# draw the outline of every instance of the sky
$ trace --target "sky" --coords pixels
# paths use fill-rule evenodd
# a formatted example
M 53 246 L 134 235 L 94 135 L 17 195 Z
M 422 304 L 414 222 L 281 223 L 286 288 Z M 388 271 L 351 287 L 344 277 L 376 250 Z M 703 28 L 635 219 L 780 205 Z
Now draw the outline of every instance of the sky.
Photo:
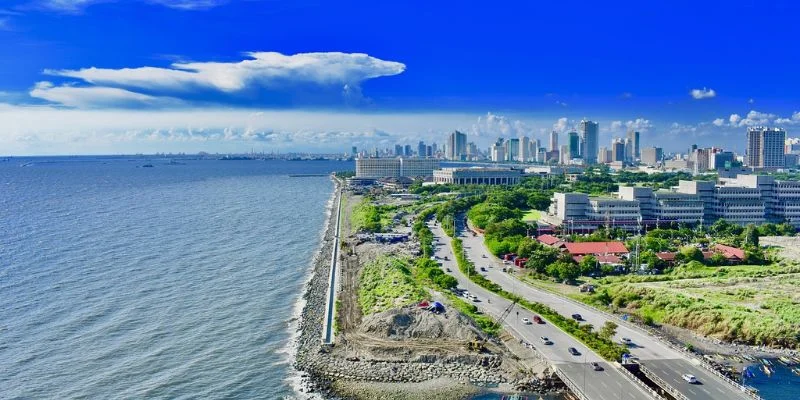
M 549 2 L 527 1 L 490 2 L 249 0 L 3 0 L 0 4 L 0 155 L 19 155 L 277 151 L 346 152 L 354 145 L 364 149 L 425 141 L 443 143 L 448 132 L 458 129 L 483 148 L 498 137 L 528 136 L 545 140 L 550 131 L 568 132 L 584 117 L 601 123 L 601 145 L 633 128 L 641 132 L 642 144 L 680 152 L 693 143 L 743 152 L 746 127 L 756 125 L 783 126 L 791 137 L 800 135 L 800 58 L 797 54 L 800 4 L 793 1 Z

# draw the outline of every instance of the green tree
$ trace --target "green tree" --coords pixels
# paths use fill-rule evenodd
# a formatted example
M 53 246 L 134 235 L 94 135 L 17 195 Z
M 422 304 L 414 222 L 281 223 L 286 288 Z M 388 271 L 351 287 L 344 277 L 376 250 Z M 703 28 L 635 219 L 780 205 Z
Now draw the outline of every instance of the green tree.
M 742 238 L 746 246 L 750 246 L 759 247 L 759 234 L 758 230 L 754 224 L 748 224 L 743 233 L 743 237 Z
M 526 264 L 526 267 L 534 270 L 539 273 L 545 273 L 548 266 L 557 261 L 559 254 L 557 250 L 543 246 L 531 253 Z
M 603 338 L 609 340 L 616 334 L 616 330 L 618 325 L 612 321 L 606 321 L 599 331 L 599 335 Z
M 680 254 L 683 261 L 694 261 L 703 262 L 704 258 L 702 251 L 696 247 L 692 246 L 685 246 L 680 250 Z
M 579 267 L 580 273 L 585 276 L 589 275 L 590 273 L 595 272 L 598 268 L 599 264 L 597 258 L 592 255 L 587 255 L 580 260 Z
M 542 247 L 537 241 L 531 238 L 526 237 L 521 240 L 518 247 L 516 251 L 517 255 L 524 258 L 528 258 L 532 253 Z

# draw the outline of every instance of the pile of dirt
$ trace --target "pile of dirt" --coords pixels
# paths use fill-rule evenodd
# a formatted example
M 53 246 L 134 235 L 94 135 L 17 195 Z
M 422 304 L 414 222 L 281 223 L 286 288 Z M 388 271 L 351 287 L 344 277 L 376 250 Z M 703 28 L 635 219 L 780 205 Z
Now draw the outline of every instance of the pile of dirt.
M 460 341 L 466 341 L 475 340 L 483 337 L 482 332 L 474 325 L 470 319 L 455 311 L 436 314 L 426 310 L 413 307 L 394 309 L 363 317 L 362 323 L 359 330 L 363 333 L 378 337 L 399 340 L 412 338 L 433 339 L 448 339 Z

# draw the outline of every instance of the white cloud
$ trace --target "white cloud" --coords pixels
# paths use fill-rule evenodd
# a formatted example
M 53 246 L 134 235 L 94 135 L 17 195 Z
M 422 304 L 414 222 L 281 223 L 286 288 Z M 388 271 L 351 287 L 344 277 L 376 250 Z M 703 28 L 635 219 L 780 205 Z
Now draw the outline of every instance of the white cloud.
M 608 129 L 610 132 L 617 132 L 622 131 L 624 125 L 622 121 L 616 120 L 615 121 L 611 121 L 611 122 Z
M 120 0 L 37 0 L 32 3 L 40 9 L 56 11 L 66 13 L 79 13 L 91 5 L 103 3 L 115 2 Z M 155 4 L 177 9 L 188 10 L 200 10 L 212 8 L 227 3 L 229 0 L 138 0 L 146 3 Z
M 286 55 L 275 52 L 252 52 L 246 54 L 251 58 L 237 62 L 202 62 L 174 63 L 170 68 L 148 67 L 113 69 L 97 68 L 93 67 L 79 70 L 46 70 L 45 74 L 80 79 L 96 85 L 155 91 L 181 92 L 200 88 L 213 89 L 225 92 L 238 92 L 250 86 L 272 87 L 295 83 L 309 83 L 321 85 L 347 85 L 355 88 L 363 81 L 378 77 L 398 75 L 406 70 L 403 63 L 381 60 L 366 54 L 333 52 Z
M 630 130 L 638 131 L 643 133 L 653 128 L 651 121 L 643 118 L 637 118 L 637 119 L 626 122 L 626 127 Z
M 690 95 L 695 99 L 698 100 L 712 98 L 716 97 L 716 92 L 712 89 L 708 89 L 704 87 L 705 88 L 699 89 L 694 89 L 690 91 Z
M 738 126 L 738 125 L 741 120 L 742 119 L 740 115 L 736 114 L 731 114 L 729 118 L 729 121 L 730 125 L 734 126 Z
M 752 98 L 751 98 L 748 100 L 748 104 L 754 104 L 755 102 L 756 101 Z
M 531 134 L 531 128 L 526 124 L 519 120 L 510 120 L 506 117 L 488 112 L 485 116 L 478 117 L 477 122 L 473 124 L 469 132 L 472 136 L 494 139 L 498 137 L 517 137 Z
M 173 106 L 180 105 L 179 101 L 171 98 L 150 96 L 117 88 L 101 87 L 77 87 L 68 85 L 56 86 L 49 82 L 44 81 L 36 84 L 29 94 L 33 97 L 70 107 L 91 108 L 158 106 Z
M 714 125 L 718 127 L 721 127 L 725 125 L 725 120 L 721 118 L 717 118 L 711 123 Z
M 784 118 L 778 118 L 774 121 L 776 125 L 777 124 L 786 125 L 791 125 L 800 124 L 800 111 L 796 111 L 790 116 L 792 117 Z
M 569 127 L 568 123 L 568 119 L 565 117 L 563 117 L 558 119 L 556 123 L 553 124 L 553 130 L 554 130 L 559 133 L 566 133 Z

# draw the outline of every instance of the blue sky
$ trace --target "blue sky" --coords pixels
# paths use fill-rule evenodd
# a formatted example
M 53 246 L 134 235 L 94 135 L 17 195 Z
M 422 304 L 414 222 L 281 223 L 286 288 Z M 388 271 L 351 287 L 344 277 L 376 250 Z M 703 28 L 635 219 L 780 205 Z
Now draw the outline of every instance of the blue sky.
M 543 138 L 550 129 L 566 130 L 583 116 L 601 122 L 602 143 L 632 127 L 643 131 L 643 143 L 678 150 L 693 142 L 742 150 L 746 125 L 765 124 L 786 127 L 791 136 L 800 136 L 800 78 L 800 58 L 796 54 L 800 8 L 795 2 L 644 2 L 464 2 L 449 4 L 430 2 L 220 0 L 5 0 L 0 7 L 0 121 L 0 152 L 12 154 L 101 153 L 111 152 L 287 150 L 346 151 L 351 145 L 382 147 L 421 140 L 442 142 L 445 131 L 463 129 L 482 147 L 498 136 L 526 135 Z

